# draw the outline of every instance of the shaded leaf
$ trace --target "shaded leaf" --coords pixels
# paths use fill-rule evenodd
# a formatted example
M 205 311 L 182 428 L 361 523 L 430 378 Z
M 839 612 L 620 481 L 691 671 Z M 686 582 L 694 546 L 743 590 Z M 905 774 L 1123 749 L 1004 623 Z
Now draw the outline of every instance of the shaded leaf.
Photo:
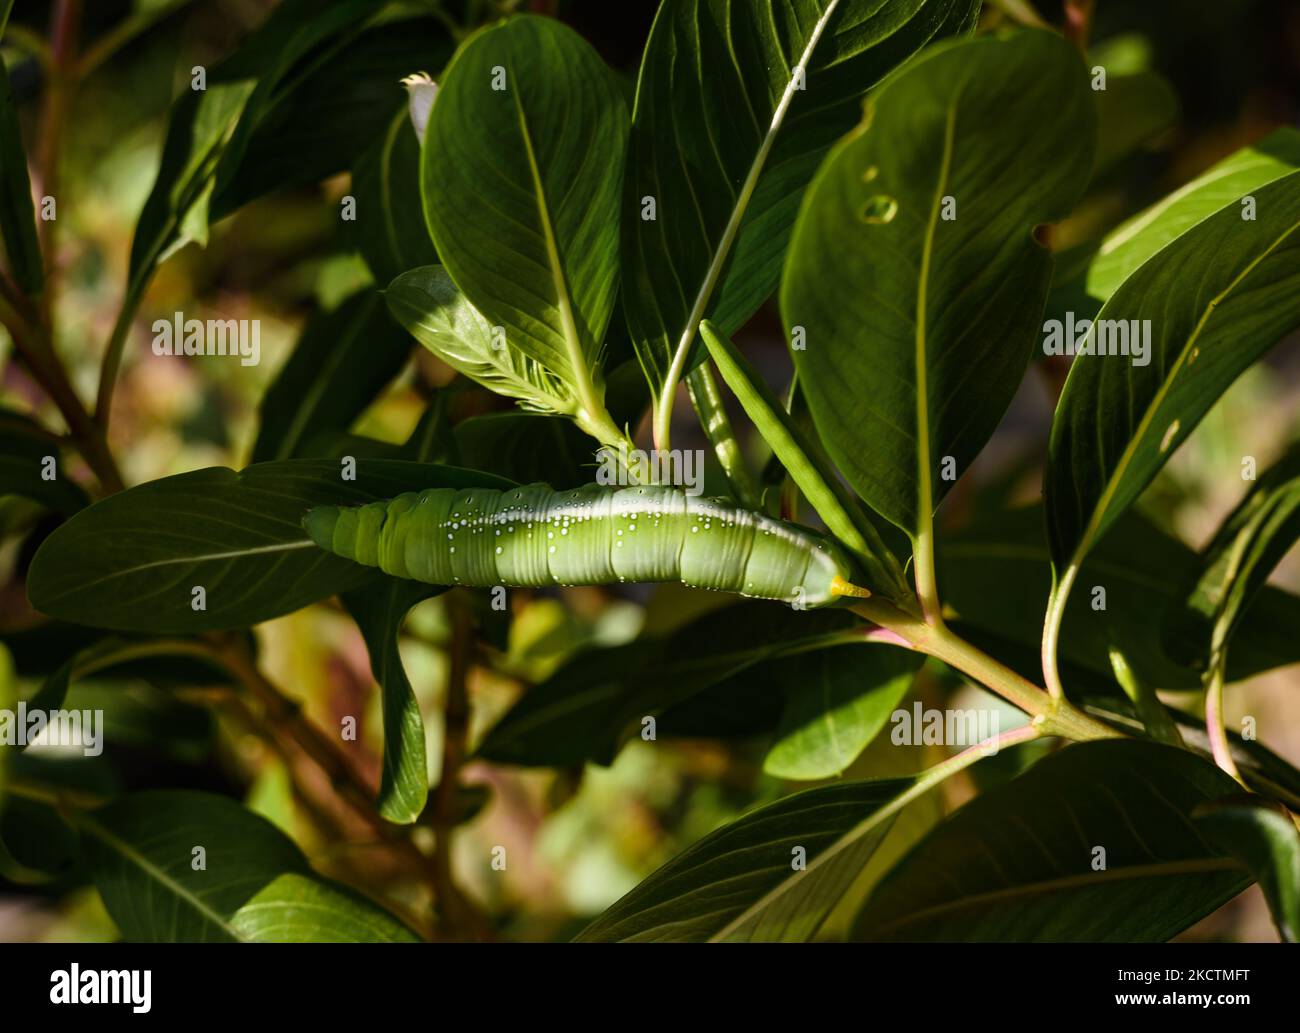
M 1300 538 L 1300 446 L 1295 446 L 1254 484 L 1237 508 L 1229 515 L 1201 555 L 1199 576 L 1185 603 L 1171 614 L 1170 644 L 1175 653 L 1202 670 L 1224 660 L 1230 640 L 1243 626 L 1243 617 L 1282 558 Z
M 84 490 L 66 473 L 58 444 L 36 426 L 20 416 L 5 412 L 0 423 L 0 495 L 16 495 L 33 500 L 60 514 L 69 515 L 84 507 L 89 500 Z M 48 472 L 53 472 L 53 480 L 45 479 Z
M 636 94 L 623 213 L 624 306 L 638 355 L 657 398 L 676 354 L 690 345 L 700 319 L 710 317 L 725 334 L 736 331 L 775 289 L 801 196 L 827 149 L 856 123 L 864 93 L 933 38 L 968 30 L 979 8 L 978 0 L 789 0 L 768 4 L 737 4 L 724 0 L 667 0 L 661 5 L 643 56 Z M 641 214 L 648 198 L 655 203 L 654 219 Z
M 1290 943 L 1300 941 L 1300 834 L 1293 818 L 1283 806 L 1264 798 L 1242 794 L 1217 800 L 1199 806 L 1192 815 L 1197 826 L 1214 842 L 1240 859 L 1254 875 L 1263 891 L 1275 923 L 1283 940 Z
M 352 185 L 357 204 L 356 243 L 377 282 L 387 284 L 402 273 L 437 262 L 437 254 L 423 217 L 420 190 L 420 148 L 404 104 L 378 139 L 363 151 L 352 167 Z
M 223 157 L 212 206 L 214 219 L 274 190 L 318 182 L 347 169 L 374 143 L 377 126 L 387 125 L 396 114 L 405 114 L 407 95 L 400 81 L 404 75 L 424 67 L 438 68 L 450 56 L 451 44 L 445 29 L 430 17 L 400 19 L 366 29 L 353 37 L 348 23 L 342 26 L 340 39 L 328 39 L 320 52 L 308 52 L 304 63 L 273 91 L 265 106 L 249 112 L 247 143 Z M 357 199 L 357 228 L 370 217 L 354 172 L 353 192 Z M 406 224 L 420 227 L 419 193 L 414 193 L 414 206 L 404 212 Z M 407 177 L 414 191 L 416 170 L 413 166 Z M 410 149 L 413 163 L 418 160 L 418 148 Z M 396 271 L 378 279 L 385 283 Z
M 318 313 L 309 320 L 288 359 L 265 394 L 259 409 L 261 427 L 252 454 L 254 463 L 306 455 L 306 444 L 323 431 L 346 430 L 403 368 L 411 351 L 409 337 L 388 313 L 378 292 L 364 288 L 330 311 Z
M 582 942 L 641 941 L 668 942 L 810 940 L 883 839 L 894 816 L 888 805 L 913 783 L 908 778 L 842 783 L 805 791 L 755 810 L 701 840 L 652 874 L 587 927 L 577 939 Z M 794 867 L 801 850 L 806 868 Z
M 1201 568 L 1196 552 L 1132 512 L 1120 518 L 1114 530 L 1086 560 L 1079 581 L 1084 590 L 1071 599 L 1067 611 L 1070 633 L 1061 641 L 1061 659 L 1111 680 L 1110 648 L 1118 643 L 1136 676 L 1159 690 L 1199 688 L 1200 672 L 1188 659 L 1187 649 L 1163 648 L 1162 625 L 1185 602 L 1185 587 L 1195 579 Z M 940 596 L 958 622 L 1037 651 L 1042 619 L 1051 585 L 1051 562 L 1040 504 L 996 513 L 939 542 Z M 1300 621 L 1300 598 L 1275 587 L 1265 587 L 1250 609 L 1231 657 L 1230 674 L 1234 680 L 1300 661 L 1300 645 L 1293 631 Z M 1105 588 L 1105 610 L 1093 609 L 1093 589 Z M 1026 673 L 1037 678 L 1036 662 Z
M 31 185 L 20 124 L 7 68 L 0 61 L 0 239 L 3 243 L 10 270 L 17 285 L 29 296 L 39 294 L 44 286 L 43 260 L 37 235 Z
M 331 460 L 290 460 L 254 465 L 239 473 L 223 468 L 210 468 L 150 482 L 97 502 L 55 530 L 40 547 L 29 571 L 28 593 L 34 607 L 51 616 L 97 627 L 168 634 L 243 627 L 287 613 L 339 592 L 355 588 L 377 577 L 376 572 L 318 549 L 301 525 L 306 511 L 315 505 L 354 505 L 432 487 L 506 487 L 508 482 L 488 474 L 454 468 L 386 460 L 358 460 L 355 480 L 343 480 L 344 465 Z M 206 588 L 206 609 L 193 609 L 195 586 Z
M 1172 747 L 1127 739 L 1074 744 L 1040 761 L 1011 782 L 975 798 L 925 838 L 878 887 L 859 917 L 854 931 L 859 938 L 893 941 L 1159 942 L 1169 939 L 1240 892 L 1251 880 L 1236 863 L 1210 846 L 1189 820 L 1196 806 L 1231 791 L 1236 784 L 1209 762 Z
M 564 766 L 586 762 L 611 763 L 632 729 L 640 729 L 643 717 L 656 715 L 765 660 L 861 638 L 861 623 L 848 612 L 828 610 L 802 612 L 761 602 L 747 602 L 710 613 L 663 639 L 646 638 L 626 645 L 579 653 L 543 682 L 535 686 L 487 733 L 477 753 L 488 760 L 534 766 Z
M 1079 354 L 1073 363 L 1053 421 L 1045 486 L 1053 561 L 1063 581 L 1126 508 L 1134 502 L 1193 429 L 1238 376 L 1300 321 L 1300 175 L 1294 172 L 1256 190 L 1257 219 L 1246 220 L 1236 206 L 1225 207 L 1173 241 L 1123 282 L 1100 312 L 1084 346 L 1093 344 L 1100 325 L 1145 326 L 1150 332 L 1148 365 L 1136 365 L 1125 355 Z
M 1039 318 L 1051 279 L 1052 256 L 1032 238 L 1035 227 L 1064 217 L 1085 187 L 1091 164 L 1095 117 L 1084 68 L 1070 45 L 1051 32 L 1028 31 L 932 48 L 871 95 L 863 123 L 832 151 L 809 189 L 792 241 L 780 297 L 787 331 L 800 328 L 807 340 L 792 352 L 802 389 L 829 455 L 869 506 L 913 536 L 928 530 L 933 509 L 953 480 L 940 476 L 940 462 L 949 456 L 963 472 L 988 439 L 1017 389 L 1035 345 Z
M 414 942 L 418 938 L 394 917 L 343 886 L 316 877 L 295 844 L 270 823 L 227 798 L 198 792 L 164 790 L 139 793 L 77 819 L 85 856 L 106 907 L 128 941 L 147 942 Z M 194 865 L 196 848 L 203 848 L 203 868 Z

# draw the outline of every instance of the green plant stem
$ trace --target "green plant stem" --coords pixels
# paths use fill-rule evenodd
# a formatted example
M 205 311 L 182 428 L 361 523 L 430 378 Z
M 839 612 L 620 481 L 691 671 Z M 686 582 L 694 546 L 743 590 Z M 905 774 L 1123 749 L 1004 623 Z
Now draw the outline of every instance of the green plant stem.
M 102 360 L 97 392 L 94 418 L 97 425 L 106 432 L 108 426 L 113 395 L 124 349 L 136 312 L 143 298 L 145 287 L 151 278 L 151 274 L 146 274 L 129 284 Z
M 706 435 L 712 446 L 735 497 L 745 508 L 758 509 L 760 504 L 757 487 L 747 466 L 724 406 L 722 398 L 708 365 L 704 364 L 698 367 L 687 376 L 687 385 L 691 400 Z
M 1223 698 L 1225 657 L 1220 651 L 1214 658 L 1206 678 L 1205 722 L 1212 755 L 1216 765 L 1245 788 L 1246 784 L 1232 757 L 1223 718 Z
M 1123 737 L 1123 733 L 1090 717 L 1062 698 L 1054 698 L 1000 662 L 959 637 L 944 625 L 931 623 L 920 617 L 909 614 L 881 600 L 869 599 L 852 605 L 853 612 L 899 636 L 914 649 L 941 660 L 967 675 L 1031 716 L 1042 734 L 1060 736 L 1078 741 Z
M 1077 564 L 1071 563 L 1060 577 L 1054 577 L 1046 612 L 1041 650 L 1042 669 L 1047 689 L 1052 698 L 1064 700 L 1065 694 L 1060 678 L 1058 657 L 1060 633 L 1065 610 L 1077 573 Z

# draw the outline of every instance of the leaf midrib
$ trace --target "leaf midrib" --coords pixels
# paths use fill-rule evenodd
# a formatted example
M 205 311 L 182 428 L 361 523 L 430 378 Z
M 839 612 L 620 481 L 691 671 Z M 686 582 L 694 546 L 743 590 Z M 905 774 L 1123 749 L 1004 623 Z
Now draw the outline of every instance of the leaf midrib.
M 569 289 L 550 217 L 549 203 L 537 163 L 527 119 L 516 89 L 510 90 L 526 155 L 550 270 L 571 374 L 579 401 L 589 416 L 595 417 L 602 408 L 597 399 L 573 313 Z M 512 55 L 507 57 L 510 81 L 517 84 Z
M 177 897 L 191 906 L 205 918 L 237 942 L 254 942 L 244 937 L 229 922 L 202 899 L 157 866 L 148 858 L 96 820 L 88 816 L 78 818 L 78 826 L 99 840 L 125 860 L 133 864 L 143 873 L 168 889 Z

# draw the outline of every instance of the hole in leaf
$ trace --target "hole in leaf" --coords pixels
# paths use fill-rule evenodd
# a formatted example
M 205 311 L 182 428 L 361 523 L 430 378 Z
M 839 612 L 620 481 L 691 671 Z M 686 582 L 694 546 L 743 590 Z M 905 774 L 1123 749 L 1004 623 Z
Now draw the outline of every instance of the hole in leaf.
M 876 195 L 865 202 L 859 214 L 859 218 L 865 223 L 873 225 L 886 224 L 892 221 L 898 212 L 898 202 L 894 198 L 887 195 Z
M 1169 448 L 1177 434 L 1180 428 L 1180 420 L 1175 419 L 1167 429 L 1161 442 L 1159 450 L 1161 454 L 1165 453 Z

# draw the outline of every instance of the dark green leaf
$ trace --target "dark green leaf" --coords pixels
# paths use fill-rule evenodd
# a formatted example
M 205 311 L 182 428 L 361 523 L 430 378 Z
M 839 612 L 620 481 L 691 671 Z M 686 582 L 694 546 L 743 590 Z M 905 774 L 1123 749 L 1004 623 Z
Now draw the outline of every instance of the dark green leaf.
M 33 500 L 58 513 L 69 515 L 84 507 L 89 501 L 83 489 L 66 473 L 58 445 L 37 427 L 16 414 L 5 413 L 0 428 L 0 495 L 16 495 Z M 50 473 L 54 479 L 46 479 Z
M 36 231 L 35 214 L 23 137 L 7 68 L 0 61 L 0 235 L 14 280 L 27 296 L 39 294 L 44 286 L 43 260 Z
M 384 132 L 361 154 L 352 168 L 352 184 L 357 206 L 355 226 L 357 245 L 378 284 L 388 283 L 405 271 L 437 263 L 437 254 L 423 217 L 420 189 L 420 147 L 404 105 L 391 120 Z
M 1138 365 L 1124 355 L 1079 354 L 1073 364 L 1053 422 L 1045 486 L 1053 559 L 1065 588 L 1084 556 L 1138 496 L 1236 378 L 1300 321 L 1300 173 L 1292 173 L 1255 190 L 1256 219 L 1245 219 L 1241 208 L 1230 204 L 1178 237 L 1123 282 L 1100 312 L 1085 344 L 1093 345 L 1098 326 L 1116 321 L 1123 327 L 1144 326 L 1150 331 L 1148 364 Z
M 800 612 L 766 603 L 747 602 L 706 615 L 665 639 L 644 639 L 627 645 L 579 653 L 545 681 L 531 688 L 486 736 L 477 753 L 489 760 L 535 766 L 563 766 L 591 761 L 610 764 L 632 730 L 640 731 L 643 718 L 654 716 L 714 685 L 775 657 L 860 639 L 860 623 L 850 613 L 830 610 Z
M 261 429 L 253 451 L 253 462 L 284 459 L 305 455 L 305 444 L 322 431 L 347 429 L 404 366 L 411 350 L 409 337 L 390 316 L 379 293 L 364 288 L 330 311 L 317 314 L 308 322 L 291 355 L 264 396 L 260 409 Z
M 36 553 L 27 588 L 34 607 L 51 616 L 99 627 L 166 634 L 243 627 L 287 613 L 331 595 L 358 587 L 377 576 L 374 572 L 316 548 L 300 523 L 307 510 L 315 505 L 354 505 L 431 487 L 460 486 L 504 487 L 509 483 L 491 475 L 455 468 L 385 460 L 358 460 L 355 480 L 343 480 L 346 464 L 328 460 L 289 460 L 255 465 L 239 473 L 223 468 L 209 468 L 148 483 L 97 502 L 55 530 Z M 195 585 L 206 589 L 206 610 L 193 610 Z
M 1071 745 L 1041 761 L 1010 783 L 977 797 L 932 832 L 881 882 L 859 917 L 855 932 L 864 939 L 896 941 L 1057 941 L 1157 942 L 1169 939 L 1240 892 L 1251 881 L 1241 868 L 1209 846 L 1189 820 L 1194 807 L 1231 791 L 1235 783 L 1210 763 L 1173 747 L 1142 742 L 1112 740 Z
M 309 54 L 316 63 L 328 60 L 375 10 L 370 0 L 341 0 L 322 9 L 316 0 L 288 0 L 277 6 L 265 22 L 223 63 L 210 71 L 204 91 L 187 88 L 173 106 L 158 176 L 142 211 L 131 250 L 128 294 L 141 294 L 154 266 L 189 241 L 206 242 L 210 207 L 220 168 L 224 178 L 237 168 L 259 119 L 283 92 L 289 75 L 299 60 Z
M 264 819 L 227 798 L 203 793 L 164 790 L 140 793 L 77 819 L 86 858 L 104 903 L 127 940 L 139 942 L 413 942 L 418 938 L 394 917 L 353 892 L 316 876 L 292 841 Z
M 590 439 L 566 419 L 520 413 L 494 413 L 470 418 L 455 426 L 454 436 L 464 467 L 489 471 L 519 483 L 546 483 L 558 490 L 577 487 L 593 482 L 595 467 Z
M 786 0 L 771 4 L 737 4 L 724 0 L 667 0 L 661 6 L 645 50 L 638 83 L 623 212 L 624 307 L 638 355 L 657 398 L 677 353 L 682 363 L 701 319 L 708 315 L 724 333 L 734 333 L 775 289 L 801 195 L 829 146 L 856 123 L 864 93 L 933 38 L 965 31 L 974 23 L 979 0 Z M 648 200 L 656 205 L 653 219 L 643 215 Z
M 454 282 L 491 325 L 504 327 L 509 347 L 534 359 L 571 388 L 579 416 L 595 421 L 603 411 L 603 389 L 596 367 L 618 290 L 618 209 L 628 121 L 625 104 L 616 80 L 590 45 L 570 29 L 553 20 L 520 15 L 479 31 L 459 48 L 446 71 L 430 115 L 422 155 L 422 185 L 426 216 L 439 254 Z
M 1051 279 L 1052 257 L 1032 237 L 1036 226 L 1063 218 L 1084 189 L 1091 165 L 1095 117 L 1084 68 L 1069 44 L 1050 32 L 1028 31 L 932 48 L 871 95 L 863 123 L 831 153 L 811 186 L 795 230 L 781 290 L 786 329 L 805 335 L 792 354 L 818 430 L 834 462 L 873 509 L 912 535 L 928 533 L 932 511 L 953 480 L 940 474 L 947 457 L 963 472 L 987 441 L 1017 389 L 1037 338 L 1039 318 Z
M 637 941 L 809 941 L 870 858 L 894 820 L 889 804 L 913 783 L 908 779 L 840 783 L 802 792 L 752 812 L 708 836 L 665 865 L 613 905 L 577 938 L 586 942 Z M 796 868 L 800 850 L 805 867 Z
M 322 51 L 307 54 L 305 74 L 297 68 L 275 89 L 264 108 L 256 110 L 245 148 L 222 159 L 213 204 L 213 214 L 216 219 L 273 190 L 318 182 L 348 168 L 376 141 L 376 130 L 401 116 L 412 145 L 416 144 L 406 114 L 407 94 L 400 81 L 404 75 L 424 68 L 439 69 L 450 55 L 451 47 L 446 31 L 431 17 L 398 20 L 369 29 L 352 38 L 346 24 L 339 39 L 327 41 Z M 422 230 L 417 180 L 418 146 L 407 148 L 411 167 L 406 175 L 414 205 L 400 214 L 405 224 Z M 353 192 L 357 200 L 357 227 L 379 213 L 369 211 L 354 172 Z M 376 279 L 385 282 L 408 265 Z M 433 260 L 426 257 L 412 266 Z
M 427 801 L 428 781 L 424 726 L 418 702 L 403 668 L 398 643 L 401 627 L 408 611 L 416 604 L 444 590 L 421 582 L 390 578 L 386 578 L 343 594 L 343 603 L 361 630 L 369 654 L 372 673 L 381 689 L 383 702 L 384 750 L 378 809 L 382 816 L 395 823 L 410 824 L 418 818 Z
M 1255 876 L 1262 889 L 1282 939 L 1288 942 L 1300 942 L 1300 833 L 1291 814 L 1281 805 L 1258 796 L 1236 795 L 1201 805 L 1193 814 L 1193 819 L 1208 838 L 1240 859 Z
M 1111 679 L 1110 647 L 1118 643 L 1136 676 L 1158 689 L 1188 689 L 1200 686 L 1198 667 L 1184 662 L 1188 654 L 1162 648 L 1162 622 L 1185 601 L 1185 588 L 1201 571 L 1197 553 L 1135 514 L 1126 514 L 1086 561 L 1079 582 L 1083 589 L 1071 600 L 1067 612 L 1069 633 L 1060 644 L 1063 661 Z M 1052 579 L 1041 505 L 994 513 L 940 543 L 939 573 L 942 599 L 961 623 L 1037 651 L 1043 615 Z M 1300 645 L 1293 630 L 1300 622 L 1300 597 L 1266 586 L 1250 609 L 1231 656 L 1230 675 L 1235 680 L 1300 660 Z M 1094 588 L 1105 588 L 1105 609 L 1093 608 Z
M 1202 554 L 1199 575 L 1184 607 L 1174 610 L 1169 644 L 1176 654 L 1204 670 L 1237 650 L 1228 651 L 1229 640 L 1240 630 L 1248 607 L 1259 594 L 1271 572 L 1300 537 L 1300 446 L 1295 446 L 1253 485 L 1250 492 L 1224 522 Z

